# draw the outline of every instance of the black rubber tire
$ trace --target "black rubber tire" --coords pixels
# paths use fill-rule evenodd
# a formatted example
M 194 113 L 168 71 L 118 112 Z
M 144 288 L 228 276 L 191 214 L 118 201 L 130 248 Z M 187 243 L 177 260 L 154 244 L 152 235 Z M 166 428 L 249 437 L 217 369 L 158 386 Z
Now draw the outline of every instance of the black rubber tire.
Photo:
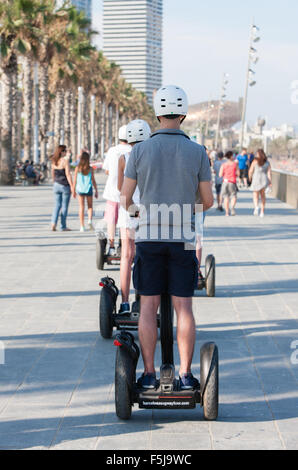
M 203 397 L 203 406 L 204 416 L 205 420 L 210 421 L 215 421 L 218 416 L 219 395 L 218 384 L 218 368 L 219 370 L 218 361 L 218 350 L 216 347 L 214 353 L 211 364 Z
M 102 288 L 100 296 L 99 311 L 99 326 L 101 335 L 105 339 L 109 339 L 112 337 L 113 329 L 113 313 L 115 308 L 112 297 L 106 288 Z
M 216 289 L 215 284 L 215 259 L 213 255 L 209 255 L 206 259 L 205 266 L 206 286 L 206 292 L 208 297 L 215 297 L 215 293 Z
M 126 350 L 122 347 L 118 347 L 116 353 L 115 376 L 115 403 L 116 415 L 122 420 L 128 420 L 131 418 L 132 406 L 132 397 L 135 372 L 132 359 Z
M 105 257 L 105 253 L 107 241 L 106 239 L 97 239 L 96 246 L 96 266 L 98 270 L 103 270 L 104 268 Z

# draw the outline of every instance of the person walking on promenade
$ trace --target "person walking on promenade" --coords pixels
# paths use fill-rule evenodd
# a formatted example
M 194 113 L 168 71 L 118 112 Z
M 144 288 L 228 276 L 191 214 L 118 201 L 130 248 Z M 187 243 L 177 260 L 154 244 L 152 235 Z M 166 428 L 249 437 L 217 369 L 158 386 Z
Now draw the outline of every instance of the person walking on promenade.
M 237 178 L 240 174 L 237 159 L 235 162 L 233 159 L 233 151 L 228 151 L 225 155 L 225 157 L 228 161 L 222 164 L 221 169 L 220 167 L 219 177 L 223 179 L 223 181 L 221 193 L 221 197 L 224 202 L 226 216 L 230 216 L 230 197 L 231 199 L 231 215 L 234 216 L 236 215 L 235 209 L 237 201 Z
M 93 186 L 95 191 L 95 197 L 98 198 L 98 193 L 97 186 L 94 175 L 94 171 L 90 164 L 90 157 L 89 153 L 84 151 L 81 155 L 79 163 L 75 170 L 73 189 L 73 197 L 76 198 L 76 194 L 78 194 L 79 206 L 80 232 L 85 232 L 84 218 L 85 206 L 85 200 L 87 201 L 88 213 L 88 226 L 90 230 L 95 230 L 92 224 L 93 210 Z
M 114 244 L 116 230 L 116 226 L 118 221 L 120 198 L 120 193 L 118 189 L 118 163 L 120 156 L 130 152 L 132 147 L 127 142 L 127 131 L 126 133 L 127 126 L 125 125 L 119 129 L 119 144 L 109 149 L 103 165 L 103 169 L 108 176 L 103 194 L 103 198 L 106 199 L 106 209 L 104 218 L 107 224 L 107 230 L 109 245 L 108 256 L 114 256 L 116 252 Z
M 222 206 L 222 199 L 221 192 L 223 180 L 219 175 L 220 169 L 224 162 L 224 155 L 221 151 L 219 155 L 218 153 L 218 159 L 214 162 L 213 166 L 213 170 L 215 175 L 215 187 L 217 198 L 217 203 L 218 205 L 217 210 L 223 212 L 224 210 Z
M 195 250 L 195 234 L 191 229 L 191 220 L 198 189 L 204 212 L 214 205 L 211 184 L 211 172 L 208 158 L 204 147 L 191 141 L 180 127 L 187 114 L 188 105 L 186 93 L 179 86 L 167 86 L 158 90 L 154 98 L 155 113 L 160 123 L 160 129 L 144 142 L 138 144 L 133 148 L 126 168 L 124 181 L 121 193 L 121 205 L 127 210 L 133 206 L 132 198 L 137 185 L 140 191 L 140 213 L 139 228 L 136 235 L 136 255 L 133 274 L 134 287 L 141 294 L 141 308 L 139 324 L 139 337 L 145 371 L 138 381 L 139 387 L 151 389 L 156 387 L 156 379 L 154 356 L 157 340 L 157 325 L 156 316 L 162 294 L 168 292 L 172 297 L 173 305 L 177 315 L 177 338 L 180 357 L 180 389 L 192 389 L 198 385 L 197 379 L 192 375 L 191 368 L 196 336 L 196 330 L 192 307 L 192 299 L 197 283 L 198 266 Z M 160 213 L 164 210 L 173 212 L 164 218 Z M 193 249 L 186 248 L 190 243 Z
M 55 205 L 52 216 L 52 223 L 51 227 L 52 231 L 56 231 L 57 224 L 60 212 L 61 212 L 61 231 L 70 231 L 66 224 L 68 210 L 73 184 L 71 174 L 70 172 L 69 159 L 65 158 L 67 155 L 67 149 L 65 145 L 60 145 L 56 148 L 52 158 L 51 156 L 52 164 L 51 171 L 54 184 L 53 189 L 55 197 Z
M 120 286 L 122 298 L 122 302 L 120 306 L 119 314 L 127 314 L 130 310 L 129 298 L 131 278 L 131 269 L 135 254 L 135 233 L 138 223 L 138 218 L 132 218 L 126 210 L 121 206 L 119 212 L 118 226 L 120 230 L 121 238 L 121 253 L 120 276 Z M 147 122 L 142 120 L 137 119 L 130 122 L 127 126 L 127 140 L 132 148 L 138 143 L 147 140 L 150 136 L 151 130 Z M 124 179 L 124 173 L 130 157 L 130 153 L 120 156 L 118 167 L 118 189 L 121 191 Z M 140 195 L 138 186 L 133 196 L 133 202 L 138 207 L 140 203 Z
M 247 153 L 247 149 L 243 147 L 241 154 L 237 155 L 237 159 L 239 166 L 240 174 L 239 174 L 241 186 L 245 186 L 247 189 L 248 185 L 248 175 L 249 163 L 249 159 Z
M 256 154 L 255 158 L 250 168 L 249 173 L 249 179 L 252 181 L 250 189 L 253 191 L 254 211 L 254 215 L 258 216 L 260 208 L 259 207 L 259 200 L 261 197 L 261 206 L 260 217 L 264 217 L 266 201 L 266 188 L 272 184 L 272 177 L 271 166 L 266 156 L 265 152 L 261 149 L 259 149 Z

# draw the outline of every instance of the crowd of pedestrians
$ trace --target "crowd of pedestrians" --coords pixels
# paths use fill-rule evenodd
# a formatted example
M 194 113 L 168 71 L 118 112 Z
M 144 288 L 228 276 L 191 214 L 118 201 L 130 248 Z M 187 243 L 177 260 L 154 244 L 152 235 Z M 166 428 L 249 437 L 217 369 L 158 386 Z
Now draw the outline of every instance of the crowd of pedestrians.
M 217 197 L 217 210 L 224 213 L 227 217 L 236 215 L 237 194 L 241 188 L 250 189 L 253 193 L 254 215 L 263 218 L 265 214 L 266 196 L 266 191 L 272 186 L 271 170 L 271 166 L 263 149 L 259 149 L 256 154 L 252 153 L 248 154 L 247 149 L 243 148 L 239 154 L 229 151 L 225 155 L 221 152 L 217 152 L 213 151 L 209 152 L 209 160 L 214 172 L 215 190 Z
M 266 198 L 266 193 L 271 184 L 271 166 L 263 150 L 259 149 L 256 154 L 252 153 L 248 154 L 247 149 L 243 148 L 239 154 L 229 151 L 225 153 L 212 150 L 207 152 L 214 176 L 214 187 L 216 195 L 217 206 L 216 210 L 223 213 L 228 217 L 236 215 L 237 195 L 240 189 L 250 189 L 253 193 L 253 215 L 263 218 L 265 214 Z M 52 179 L 54 184 L 53 189 L 55 202 L 52 217 L 52 231 L 56 231 L 59 215 L 61 219 L 61 231 L 71 231 L 67 224 L 68 209 L 71 196 L 75 199 L 78 195 L 80 232 L 87 231 L 84 220 L 85 208 L 87 203 L 88 217 L 87 228 L 94 231 L 92 220 L 93 216 L 93 196 L 98 199 L 98 192 L 93 169 L 90 164 L 90 156 L 88 151 L 83 149 L 75 162 L 74 180 L 71 175 L 70 162 L 71 152 L 63 145 L 58 145 L 51 159 Z M 128 229 L 123 224 L 124 217 L 120 208 L 120 221 L 118 222 L 120 202 L 120 189 L 124 176 L 124 170 L 126 165 L 125 156 L 131 152 L 133 146 L 126 140 L 127 125 L 119 128 L 119 144 L 109 149 L 103 164 L 103 169 L 108 177 L 102 197 L 106 200 L 105 220 L 107 224 L 107 232 L 109 244 L 109 256 L 116 256 L 115 241 L 116 227 Z M 36 178 L 35 172 L 31 174 L 32 169 L 29 162 L 26 162 L 26 170 L 29 175 Z

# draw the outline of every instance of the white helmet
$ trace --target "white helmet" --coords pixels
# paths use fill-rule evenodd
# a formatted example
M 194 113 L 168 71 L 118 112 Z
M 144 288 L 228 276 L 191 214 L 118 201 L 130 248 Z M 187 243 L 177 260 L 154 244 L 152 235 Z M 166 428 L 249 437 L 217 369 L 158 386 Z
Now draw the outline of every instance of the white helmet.
M 169 85 L 161 88 L 156 92 L 154 99 L 154 107 L 155 113 L 157 117 L 161 116 L 172 115 L 181 115 L 186 116 L 188 111 L 188 101 L 187 96 L 183 89 L 177 86 L 173 85 Z
M 127 135 L 126 139 L 128 143 L 132 143 L 141 142 L 146 140 L 150 137 L 151 131 L 150 127 L 147 122 L 143 120 L 138 119 L 130 122 L 127 126 Z
M 118 134 L 119 140 L 121 140 L 126 141 L 127 139 L 127 125 L 124 125 L 119 128 L 119 130 Z

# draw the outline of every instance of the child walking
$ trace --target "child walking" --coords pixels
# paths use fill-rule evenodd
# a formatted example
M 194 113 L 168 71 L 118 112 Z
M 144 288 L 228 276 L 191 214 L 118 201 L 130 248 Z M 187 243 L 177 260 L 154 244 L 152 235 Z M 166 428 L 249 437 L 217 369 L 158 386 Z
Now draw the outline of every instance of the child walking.
M 95 230 L 92 224 L 93 208 L 93 186 L 95 191 L 95 197 L 98 198 L 98 192 L 93 170 L 90 164 L 90 158 L 89 153 L 84 151 L 81 155 L 79 163 L 75 170 L 73 189 L 73 197 L 75 198 L 78 193 L 79 207 L 80 231 L 83 232 L 85 231 L 84 219 L 85 205 L 85 200 L 87 200 L 88 214 L 88 226 L 90 230 Z

